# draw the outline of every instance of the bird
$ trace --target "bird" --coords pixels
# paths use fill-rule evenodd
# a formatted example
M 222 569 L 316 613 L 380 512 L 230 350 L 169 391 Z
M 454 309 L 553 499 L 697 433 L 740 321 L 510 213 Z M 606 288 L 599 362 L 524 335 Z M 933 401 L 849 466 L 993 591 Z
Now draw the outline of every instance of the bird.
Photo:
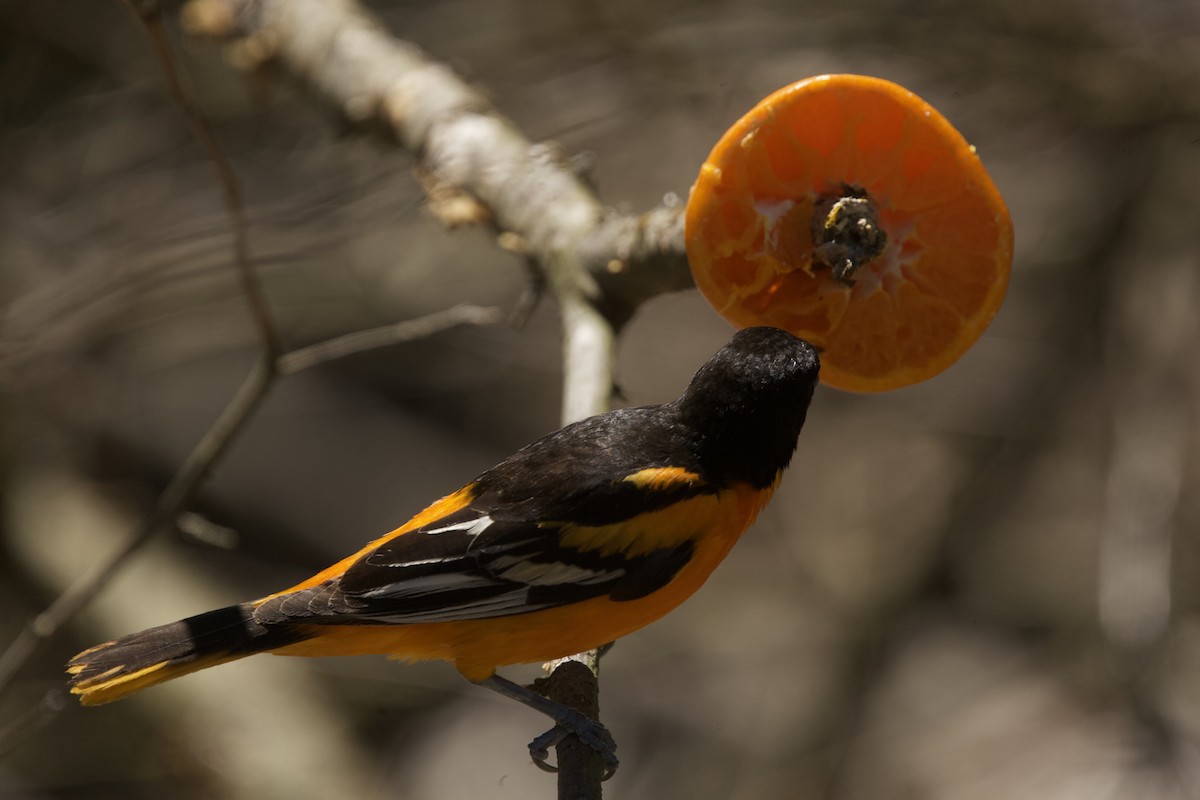
M 556 725 L 529 745 L 534 760 L 544 767 L 550 745 L 573 733 L 603 755 L 609 774 L 616 769 L 615 742 L 602 724 L 497 674 L 498 667 L 560 658 L 606 645 L 662 617 L 699 589 L 768 502 L 793 456 L 819 374 L 819 355 L 811 344 L 779 328 L 753 327 L 739 330 L 695 375 L 678 399 L 662 404 L 618 409 L 570 424 L 531 443 L 358 551 L 283 591 L 125 636 L 78 653 L 67 665 L 70 691 L 86 706 L 100 705 L 195 671 L 260 653 L 309 657 L 378 654 L 408 661 L 451 661 L 467 680 L 502 693 L 550 717 Z

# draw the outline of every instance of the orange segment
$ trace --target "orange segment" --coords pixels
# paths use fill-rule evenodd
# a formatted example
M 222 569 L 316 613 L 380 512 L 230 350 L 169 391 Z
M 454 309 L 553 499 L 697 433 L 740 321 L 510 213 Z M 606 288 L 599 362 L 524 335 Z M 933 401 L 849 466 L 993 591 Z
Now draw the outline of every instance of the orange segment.
M 1008 210 L 974 150 L 941 114 L 911 92 L 883 79 L 834 74 L 800 81 L 769 96 L 726 132 L 710 154 L 691 193 L 685 217 L 688 256 L 698 288 L 720 314 L 737 326 L 776 325 L 810 340 L 823 350 L 821 379 L 830 386 L 857 391 L 882 391 L 926 380 L 954 363 L 982 334 L 1003 301 L 1011 268 L 1012 228 Z M 883 232 L 885 239 L 868 238 L 871 248 L 847 249 L 843 231 L 863 223 L 835 216 L 831 209 L 862 208 L 864 197 L 874 214 L 866 220 Z M 838 280 L 830 263 L 845 277 Z

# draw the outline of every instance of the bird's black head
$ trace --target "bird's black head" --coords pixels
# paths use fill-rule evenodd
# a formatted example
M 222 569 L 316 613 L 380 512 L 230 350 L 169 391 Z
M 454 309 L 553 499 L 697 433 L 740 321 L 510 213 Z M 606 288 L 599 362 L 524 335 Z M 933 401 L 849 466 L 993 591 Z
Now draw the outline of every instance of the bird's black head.
M 681 419 L 698 445 L 697 457 L 712 480 L 722 481 L 746 481 L 760 488 L 771 485 L 791 460 L 817 380 L 820 362 L 815 347 L 785 331 L 767 326 L 742 329 L 699 370 L 676 404 Z

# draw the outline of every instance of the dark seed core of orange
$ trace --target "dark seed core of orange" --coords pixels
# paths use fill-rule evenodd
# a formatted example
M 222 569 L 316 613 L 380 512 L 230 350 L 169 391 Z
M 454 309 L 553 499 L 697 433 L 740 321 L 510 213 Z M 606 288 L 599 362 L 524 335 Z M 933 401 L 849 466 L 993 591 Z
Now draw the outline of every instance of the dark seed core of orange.
M 887 241 L 887 234 L 879 224 L 876 205 L 864 189 L 844 185 L 841 192 L 818 197 L 811 220 L 813 244 L 813 266 L 818 269 L 831 269 L 834 279 L 847 286 L 853 286 L 855 272 L 883 252 Z

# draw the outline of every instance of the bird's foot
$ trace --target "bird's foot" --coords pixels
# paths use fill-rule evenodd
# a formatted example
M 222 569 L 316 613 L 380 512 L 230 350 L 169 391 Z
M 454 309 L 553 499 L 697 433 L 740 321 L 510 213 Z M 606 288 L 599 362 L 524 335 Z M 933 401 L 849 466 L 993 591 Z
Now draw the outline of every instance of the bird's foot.
M 545 771 L 557 773 L 558 767 L 548 762 L 550 748 L 558 746 L 566 737 L 573 735 L 577 737 L 586 745 L 598 753 L 604 761 L 605 770 L 602 780 L 608 780 L 616 772 L 619 762 L 615 753 L 616 743 L 607 728 L 602 724 L 564 706 L 563 711 L 567 713 L 557 720 L 555 726 L 529 743 L 530 756 L 537 767 Z

